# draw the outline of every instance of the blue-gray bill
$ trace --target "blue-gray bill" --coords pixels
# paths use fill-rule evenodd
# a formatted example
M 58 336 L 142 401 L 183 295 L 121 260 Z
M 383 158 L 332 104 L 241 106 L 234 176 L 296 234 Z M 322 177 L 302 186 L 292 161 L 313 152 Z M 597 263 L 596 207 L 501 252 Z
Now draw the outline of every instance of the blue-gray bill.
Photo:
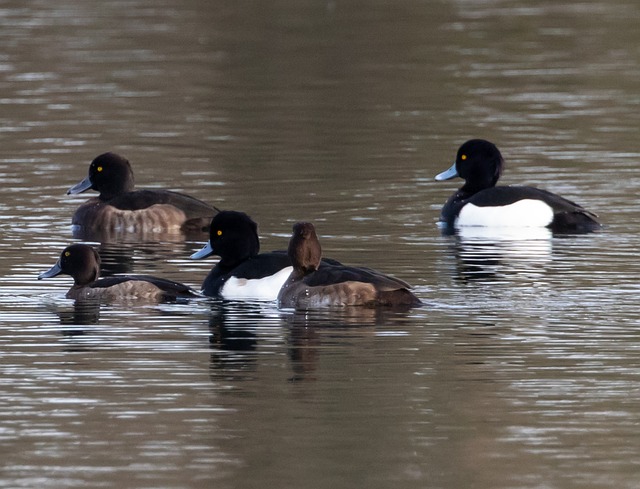
M 435 180 L 440 181 L 448 180 L 454 178 L 458 176 L 458 173 L 456 168 L 456 164 L 454 163 L 450 168 L 442 172 L 435 176 Z
M 54 277 L 62 273 L 62 270 L 59 262 L 56 262 L 56 264 L 52 266 L 49 270 L 40 274 L 39 273 L 38 279 L 41 280 L 41 279 Z
M 91 188 L 92 187 L 92 183 L 89 178 L 90 177 L 86 177 L 85 179 L 73 186 L 67 191 L 67 195 L 72 194 L 78 194 L 83 192 Z
M 213 248 L 212 248 L 210 243 L 207 243 L 202 249 L 194 253 L 189 257 L 192 259 L 200 259 L 205 258 L 213 254 L 214 252 Z

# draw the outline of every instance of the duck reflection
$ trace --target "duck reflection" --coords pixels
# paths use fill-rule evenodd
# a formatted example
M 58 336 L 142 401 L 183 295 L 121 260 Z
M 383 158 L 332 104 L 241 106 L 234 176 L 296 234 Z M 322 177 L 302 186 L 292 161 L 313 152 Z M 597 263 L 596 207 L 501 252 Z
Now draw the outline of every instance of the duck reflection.
M 133 243 L 121 242 L 117 243 L 113 242 L 101 242 L 98 240 L 86 240 L 100 243 L 96 248 L 100 256 L 100 275 L 104 277 L 119 274 L 130 274 L 135 272 L 135 260 L 134 255 L 141 255 L 151 257 L 155 262 L 169 257 L 169 253 L 163 255 L 159 246 L 153 243 Z M 178 252 L 172 251 L 171 256 L 177 256 Z
M 70 336 L 81 335 L 85 333 L 83 326 L 88 326 L 98 324 L 100 317 L 100 304 L 98 300 L 92 299 L 87 300 L 74 300 L 72 304 L 56 306 L 54 312 L 59 317 L 60 323 L 63 327 L 62 334 Z
M 288 378 L 289 382 L 312 381 L 323 350 L 329 343 L 346 341 L 353 336 L 374 336 L 379 327 L 400 323 L 408 317 L 409 312 L 384 308 L 340 307 L 306 311 L 284 311 L 277 309 L 274 303 L 235 301 L 212 301 L 209 323 L 209 345 L 211 349 L 210 377 L 212 381 L 229 383 L 256 380 L 258 365 L 264 362 L 265 344 L 285 344 L 292 373 Z M 270 351 L 277 353 L 277 348 Z
M 104 229 L 93 229 L 77 226 L 72 226 L 72 236 L 77 239 L 85 241 L 97 242 L 105 244 L 116 244 L 127 243 L 132 245 L 136 244 L 154 242 L 168 242 L 175 243 L 187 241 L 196 241 L 200 242 L 208 240 L 208 230 L 170 231 L 162 231 L 146 230 L 136 231 L 106 228 Z
M 212 351 L 211 356 L 210 377 L 214 380 L 226 379 L 241 380 L 250 380 L 255 369 L 258 352 L 259 332 L 263 334 L 281 326 L 280 315 L 274 305 L 259 303 L 235 301 L 213 301 L 209 322 L 209 344 Z
M 84 299 L 86 300 L 58 301 L 43 305 L 47 311 L 53 315 L 58 317 L 61 327 L 59 332 L 65 341 L 63 350 L 69 352 L 84 351 L 88 348 L 90 344 L 83 341 L 81 342 L 74 341 L 88 334 L 100 322 L 100 304 L 98 300 L 92 299 Z
M 191 243 L 180 242 L 176 243 L 157 242 L 141 243 L 130 243 L 126 242 L 116 243 L 108 243 L 102 242 L 97 248 L 101 258 L 101 276 L 109 276 L 117 274 L 148 273 L 154 273 L 163 271 L 167 262 L 176 258 L 188 255 L 191 249 Z M 135 266 L 144 260 L 143 267 Z
M 509 275 L 516 275 L 534 278 L 538 277 L 552 258 L 552 232 L 545 228 L 504 228 L 500 229 L 479 227 L 460 228 L 453 238 L 452 246 L 456 259 L 456 275 L 462 282 L 479 281 L 491 281 L 500 280 Z
M 117 274 L 131 274 L 134 270 L 134 251 L 131 246 L 116 244 L 101 243 L 97 249 L 101 258 L 101 275 L 106 276 Z
M 294 325 L 290 331 L 288 340 L 289 340 L 288 352 L 293 375 L 289 380 L 292 382 L 315 380 L 313 374 L 316 370 L 318 365 L 321 340 L 316 328 L 307 326 L 303 324 Z
M 407 311 L 392 310 L 382 307 L 371 308 L 357 307 L 343 307 L 318 310 L 309 310 L 305 311 L 297 310 L 286 318 L 289 329 L 288 342 L 288 353 L 293 373 L 290 382 L 315 381 L 314 373 L 317 368 L 321 353 L 328 343 L 336 341 L 342 342 L 348 336 L 374 336 L 379 328 L 402 320 L 407 317 Z

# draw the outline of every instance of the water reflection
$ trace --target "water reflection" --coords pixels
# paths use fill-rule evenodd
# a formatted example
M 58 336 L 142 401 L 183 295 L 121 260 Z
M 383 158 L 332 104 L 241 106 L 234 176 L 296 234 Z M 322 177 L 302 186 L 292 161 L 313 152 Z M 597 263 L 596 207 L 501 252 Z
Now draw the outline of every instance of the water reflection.
M 312 380 L 323 349 L 333 342 L 347 338 L 365 335 L 371 337 L 381 333 L 381 328 L 388 329 L 394 324 L 398 325 L 409 320 L 409 313 L 386 308 L 342 307 L 308 311 L 283 311 L 276 308 L 276 303 L 223 301 L 212 300 L 209 322 L 209 343 L 211 350 L 211 376 L 214 381 L 245 381 L 253 379 L 259 360 L 271 342 L 286 342 L 291 373 L 290 381 Z
M 54 318 L 57 318 L 57 323 L 50 321 L 48 329 L 55 332 L 59 339 L 61 351 L 69 353 L 86 353 L 98 349 L 108 347 L 109 344 L 104 335 L 104 328 L 100 327 L 102 312 L 102 306 L 99 300 L 95 299 L 75 300 L 60 298 L 46 298 L 43 303 L 44 310 Z
M 122 243 L 101 243 L 97 248 L 99 254 L 101 259 L 101 276 L 108 276 L 118 274 L 128 274 L 133 273 L 135 261 L 134 256 L 135 251 L 144 252 L 145 246 L 135 245 L 129 245 Z
M 225 301 L 212 299 L 209 321 L 209 344 L 212 351 L 211 356 L 210 374 L 213 381 L 234 381 L 248 380 L 252 378 L 251 373 L 255 371 L 258 357 L 258 349 L 261 336 L 264 340 L 265 334 L 278 332 L 281 325 L 281 316 L 275 305 L 270 303 Z
M 304 323 L 300 324 L 295 324 L 290 328 L 288 340 L 288 348 L 289 360 L 291 365 L 292 375 L 289 380 L 292 382 L 309 381 L 315 380 L 314 373 L 317 370 L 322 343 L 321 336 L 317 328 L 308 326 Z
M 186 240 L 206 241 L 208 238 L 208 229 L 186 230 L 182 231 L 178 230 L 155 230 L 151 229 L 133 230 L 129 230 L 118 228 L 113 228 L 93 229 L 88 227 L 76 226 L 72 226 L 72 236 L 77 239 L 94 242 L 98 242 L 106 244 L 131 243 L 160 242 L 180 242 Z
M 575 486 L 630 489 L 638 486 L 638 271 L 638 125 L 639 8 L 629 0 L 566 3 L 510 0 L 419 2 L 333 2 L 331 10 L 317 1 L 235 2 L 142 2 L 6 2 L 0 12 L 0 63 L 3 200 L 0 204 L 0 325 L 2 345 L 0 415 L 5 487 L 254 487 L 297 487 L 302 480 L 315 487 L 470 487 L 490 489 Z M 37 282 L 36 276 L 71 239 L 69 224 L 79 202 L 63 195 L 95 154 L 110 148 L 136 157 L 140 181 L 171 189 L 181 185 L 199 199 L 249 211 L 272 234 L 264 236 L 266 249 L 280 249 L 294 220 L 319 220 L 331 234 L 329 256 L 396 272 L 429 293 L 436 305 L 406 314 L 354 309 L 300 315 L 257 306 L 204 302 L 176 305 L 83 308 L 61 298 L 68 287 Z M 506 180 L 546 188 L 598 210 L 608 228 L 587 239 L 496 240 L 492 237 L 441 236 L 432 224 L 451 191 L 431 181 L 457 142 L 473 136 L 495 139 L 513 158 Z M 212 264 L 187 260 L 205 240 L 169 234 L 135 236 L 96 234 L 76 238 L 102 244 L 106 273 L 151 273 L 199 286 Z M 537 270 L 546 279 L 534 284 Z
M 101 258 L 101 274 L 107 275 L 132 273 L 145 274 L 151 274 L 168 269 L 167 263 L 186 261 L 191 253 L 194 243 L 181 240 L 174 242 L 151 241 L 147 242 L 133 242 L 123 241 L 115 243 L 103 242 L 97 248 Z M 196 276 L 189 283 L 198 283 L 198 291 L 200 281 Z
M 62 334 L 68 336 L 84 335 L 86 327 L 98 324 L 100 317 L 100 304 L 99 300 L 68 300 L 63 300 L 45 304 L 45 309 L 59 318 Z
M 545 228 L 503 228 L 465 227 L 459 229 L 457 233 L 451 237 L 452 243 L 451 247 L 456 259 L 456 270 L 457 276 L 462 282 L 503 280 L 510 275 L 516 275 L 533 279 L 539 276 L 552 259 L 552 232 Z

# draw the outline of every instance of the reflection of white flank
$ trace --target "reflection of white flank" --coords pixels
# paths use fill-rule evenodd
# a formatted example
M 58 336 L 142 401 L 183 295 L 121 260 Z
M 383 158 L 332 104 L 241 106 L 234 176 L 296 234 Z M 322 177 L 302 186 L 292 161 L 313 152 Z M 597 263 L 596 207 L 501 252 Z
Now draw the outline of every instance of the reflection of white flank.
M 550 246 L 552 234 L 551 230 L 545 227 L 493 227 L 467 226 L 456 229 L 456 233 L 463 242 L 472 243 L 475 241 L 480 242 L 509 242 L 513 241 L 517 242 L 536 241 L 536 240 L 543 241 L 543 244 Z
M 479 227 L 543 227 L 548 226 L 553 221 L 553 211 L 551 207 L 542 201 L 533 199 L 523 199 L 512 204 L 503 206 L 481 207 L 474 205 L 470 203 L 463 206 L 455 223 L 456 227 L 476 226 Z
M 233 277 L 229 278 L 223 287 L 220 292 L 223 298 L 229 300 L 247 300 L 270 301 L 275 301 L 282 286 L 292 272 L 293 267 L 289 266 L 281 270 L 275 274 L 261 279 L 240 279 Z
M 475 273 L 480 275 L 510 273 L 538 275 L 541 271 L 540 266 L 551 261 L 552 255 L 552 234 L 549 229 L 541 227 L 537 228 L 528 227 L 495 228 L 466 227 L 458 229 L 456 234 L 458 239 L 457 250 L 461 265 L 465 266 L 464 271 L 471 278 Z

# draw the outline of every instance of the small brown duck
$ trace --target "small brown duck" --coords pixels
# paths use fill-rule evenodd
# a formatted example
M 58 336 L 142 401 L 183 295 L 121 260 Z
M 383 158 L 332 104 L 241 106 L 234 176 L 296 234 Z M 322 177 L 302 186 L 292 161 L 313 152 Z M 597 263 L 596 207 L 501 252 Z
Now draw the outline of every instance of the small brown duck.
M 345 266 L 340 264 L 329 264 L 319 267 L 321 259 L 321 247 L 313 224 L 306 222 L 298 222 L 293 227 L 293 233 L 289 243 L 288 253 L 293 265 L 293 271 L 279 292 L 278 299 L 279 306 L 285 308 L 316 308 L 332 306 L 369 306 L 412 307 L 422 305 L 421 301 L 410 291 L 410 287 L 406 282 L 383 274 L 377 271 L 367 268 Z
M 57 263 L 49 270 L 40 274 L 37 279 L 51 278 L 61 274 L 70 275 L 74 280 L 74 284 L 65 296 L 70 299 L 98 299 L 109 301 L 136 299 L 143 299 L 157 301 L 175 300 L 177 298 L 191 298 L 199 296 L 196 292 L 184 284 L 146 275 L 121 275 L 99 278 L 100 270 L 100 257 L 96 250 L 85 244 L 73 244 L 63 250 Z

